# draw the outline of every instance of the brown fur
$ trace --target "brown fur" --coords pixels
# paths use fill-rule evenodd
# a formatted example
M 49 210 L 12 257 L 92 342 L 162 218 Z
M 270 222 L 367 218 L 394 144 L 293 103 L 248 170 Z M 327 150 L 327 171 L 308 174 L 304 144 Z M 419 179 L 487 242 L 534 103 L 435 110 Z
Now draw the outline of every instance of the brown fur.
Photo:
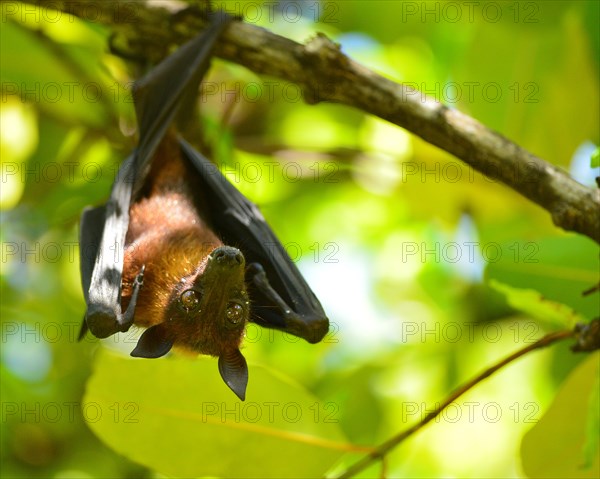
M 225 274 L 206 290 L 206 298 L 211 304 L 203 307 L 202 313 L 192 315 L 182 311 L 178 301 L 181 293 L 194 286 L 194 281 L 204 273 L 209 255 L 213 250 L 223 244 L 198 214 L 191 198 L 192 192 L 186 181 L 189 174 L 184 163 L 174 135 L 168 135 L 158 149 L 140 199 L 130 207 L 130 224 L 126 239 L 122 295 L 122 307 L 126 308 L 132 292 L 132 284 L 140 269 L 145 265 L 143 285 L 138 296 L 135 317 L 135 324 L 146 327 L 164 323 L 177 346 L 190 350 L 218 356 L 223 350 L 239 347 L 244 328 L 229 331 L 218 322 L 231 299 L 239 299 L 240 284 L 243 284 L 243 268 L 231 275 Z M 242 295 L 246 304 L 245 288 Z
M 144 285 L 139 294 L 136 312 L 136 325 L 149 326 L 165 321 L 164 312 L 167 307 L 171 293 L 183 277 L 190 276 L 202 268 L 209 253 L 215 248 L 223 244 L 197 214 L 190 199 L 190 191 L 184 179 L 186 172 L 177 143 L 173 134 L 169 134 L 159 146 L 152 165 L 147 184 L 149 196 L 143 198 L 131 206 L 129 229 L 126 238 L 122 295 L 126 308 L 131 292 L 131 286 L 135 277 L 145 264 Z

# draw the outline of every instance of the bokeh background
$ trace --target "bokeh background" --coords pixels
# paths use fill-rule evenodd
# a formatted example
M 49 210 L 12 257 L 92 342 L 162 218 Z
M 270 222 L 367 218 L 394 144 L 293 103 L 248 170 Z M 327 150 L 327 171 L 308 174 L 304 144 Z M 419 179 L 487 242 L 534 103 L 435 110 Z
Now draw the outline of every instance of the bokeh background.
M 404 130 L 350 108 L 331 104 L 305 105 L 298 88 L 282 80 L 260 77 L 237 65 L 215 60 L 201 97 L 201 128 L 214 160 L 241 191 L 257 203 L 322 302 L 333 326 L 324 343 L 312 345 L 250 325 L 244 351 L 248 360 L 290 378 L 324 404 L 347 443 L 373 447 L 416 421 L 453 389 L 495 361 L 549 332 L 598 315 L 598 294 L 582 297 L 580 292 L 598 282 L 598 248 L 591 240 L 556 229 L 545 211 Z M 0 52 L 2 89 L 1 116 L 1 378 L 2 382 L 1 477 L 105 478 L 160 477 L 166 472 L 142 465 L 99 439 L 86 423 L 82 410 L 84 390 L 101 350 L 132 350 L 134 342 L 121 339 L 75 341 L 85 306 L 79 281 L 78 220 L 84 206 L 105 202 L 117 168 L 136 143 L 135 119 L 128 87 L 142 69 L 108 52 L 110 27 L 15 2 L 3 2 Z M 301 42 L 323 31 L 355 60 L 393 80 L 406 82 L 477 119 L 591 187 L 599 173 L 589 160 L 599 141 L 598 80 L 599 36 L 599 2 L 591 1 L 402 2 L 396 1 L 217 2 L 258 25 Z M 522 358 L 459 400 L 457 406 L 388 456 L 386 466 L 388 477 L 525 477 L 526 472 L 558 477 L 564 472 L 543 469 L 536 457 L 553 458 L 542 439 L 558 444 L 577 443 L 561 460 L 570 463 L 564 477 L 594 477 L 598 469 L 576 469 L 594 455 L 596 434 L 583 431 L 587 406 L 556 413 L 525 455 L 521 447 L 524 434 L 541 424 L 560 388 L 584 357 L 572 354 L 564 343 Z M 564 397 L 589 396 L 589 375 Z M 381 474 L 378 463 L 362 473 L 370 478 Z M 561 431 L 569 424 L 578 424 L 573 437 Z M 224 461 L 233 452 L 226 449 L 212 460 Z M 349 464 L 361 455 L 344 456 L 341 464 Z M 268 392 L 276 402 L 278 389 Z

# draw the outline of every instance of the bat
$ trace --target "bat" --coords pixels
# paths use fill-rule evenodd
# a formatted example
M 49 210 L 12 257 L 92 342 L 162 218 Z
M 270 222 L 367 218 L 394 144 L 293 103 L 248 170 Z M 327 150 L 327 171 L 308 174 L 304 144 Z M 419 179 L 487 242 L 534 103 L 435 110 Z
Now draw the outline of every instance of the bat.
M 139 145 L 120 167 L 106 205 L 84 209 L 80 225 L 81 277 L 86 306 L 80 339 L 89 331 L 99 338 L 126 331 L 134 324 L 146 328 L 130 355 L 145 358 L 159 358 L 175 348 L 218 357 L 218 369 L 225 383 L 243 401 L 249 376 L 247 364 L 239 348 L 248 322 L 288 332 L 313 343 L 319 342 L 328 333 L 329 321 L 320 303 L 257 208 L 228 181 L 211 162 L 180 137 L 171 125 L 182 103 L 191 101 L 208 69 L 213 48 L 220 35 L 233 19 L 224 13 L 212 14 L 208 28 L 168 57 L 134 85 L 134 101 L 139 131 Z

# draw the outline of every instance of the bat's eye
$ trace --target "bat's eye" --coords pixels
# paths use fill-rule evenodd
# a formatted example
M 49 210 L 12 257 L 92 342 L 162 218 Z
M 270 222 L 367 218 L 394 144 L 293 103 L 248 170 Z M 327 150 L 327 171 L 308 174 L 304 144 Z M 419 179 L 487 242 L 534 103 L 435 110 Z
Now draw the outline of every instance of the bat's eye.
M 183 292 L 180 296 L 180 302 L 183 309 L 187 312 L 194 310 L 198 307 L 200 301 L 198 292 L 194 290 L 190 289 Z
M 243 322 L 244 316 L 244 309 L 242 305 L 236 302 L 231 301 L 228 305 L 226 311 L 226 316 L 228 323 L 230 327 L 234 327 L 238 326 Z

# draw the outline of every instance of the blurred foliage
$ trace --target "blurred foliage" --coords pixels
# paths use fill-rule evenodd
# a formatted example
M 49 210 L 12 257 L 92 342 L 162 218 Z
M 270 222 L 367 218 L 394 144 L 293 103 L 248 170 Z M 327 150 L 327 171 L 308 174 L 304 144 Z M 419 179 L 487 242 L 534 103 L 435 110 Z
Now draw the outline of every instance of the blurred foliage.
M 529 477 L 558 478 L 588 477 L 595 478 L 600 476 L 600 452 L 597 439 L 599 423 L 598 418 L 600 407 L 597 394 L 600 358 L 597 351 L 577 368 L 560 389 L 544 417 L 524 436 L 521 451 L 524 469 Z M 587 424 L 590 414 L 593 418 L 593 429 L 588 430 Z M 593 441 L 587 448 L 582 447 L 587 441 Z M 586 437 L 591 432 L 591 437 Z
M 598 293 L 583 297 L 580 292 L 598 283 L 598 247 L 589 240 L 556 229 L 546 211 L 399 128 L 340 105 L 305 106 L 296 86 L 274 79 L 264 79 L 236 65 L 216 60 L 200 98 L 202 126 L 216 162 L 240 189 L 258 204 L 321 300 L 332 321 L 332 333 L 318 346 L 249 325 L 244 351 L 250 363 L 268 366 L 276 376 L 252 365 L 247 403 L 309 401 L 313 394 L 320 414 L 311 424 L 268 424 L 269 429 L 307 432 L 340 443 L 373 447 L 418 420 L 449 392 L 483 368 L 557 327 L 490 287 L 488 279 L 503 283 L 508 297 L 519 289 L 530 290 L 588 320 L 598 316 Z M 116 442 L 125 404 L 159 400 L 169 409 L 183 402 L 189 410 L 203 401 L 232 401 L 211 360 L 131 361 L 101 353 L 109 346 L 128 354 L 135 342 L 121 338 L 76 340 L 84 307 L 78 272 L 77 223 L 83 206 L 104 202 L 120 163 L 135 145 L 135 121 L 128 86 L 135 79 L 133 66 L 108 52 L 110 29 L 91 22 L 13 2 L 3 2 L 0 35 L 1 112 L 0 149 L 2 381 L 1 477 L 105 478 L 162 477 L 160 473 L 186 474 L 183 463 L 166 466 L 158 445 L 189 447 L 195 461 L 207 463 L 206 474 L 232 475 L 237 462 L 251 463 L 248 453 L 267 446 L 258 463 L 242 465 L 266 471 L 293 455 L 294 445 L 252 435 L 246 417 L 231 436 L 179 417 L 171 431 L 160 417 L 150 418 Z M 219 3 L 246 15 L 246 20 L 301 42 L 320 30 L 329 35 L 354 59 L 396 81 L 404 81 L 487 124 L 539 156 L 570 171 L 581 183 L 593 185 L 600 172 L 589 160 L 599 142 L 598 85 L 598 1 L 510 2 L 282 1 L 271 17 L 272 6 L 238 0 Z M 571 467 L 588 461 L 592 469 L 570 469 L 565 477 L 592 477 L 594 441 L 583 437 L 597 354 L 575 370 L 583 358 L 562 344 L 527 356 L 478 386 L 424 430 L 387 457 L 389 477 L 547 477 L 540 458 L 569 456 Z M 290 465 L 292 475 L 323 474 L 340 451 L 303 445 Z M 338 471 L 361 455 L 355 451 L 335 467 Z M 365 478 L 380 474 L 377 464 L 362 474 Z M 97 369 L 82 399 L 95 360 Z M 278 376 L 291 378 L 300 385 L 292 386 Z
M 508 304 L 515 309 L 523 312 L 541 321 L 556 325 L 558 327 L 566 327 L 571 330 L 579 323 L 586 324 L 585 318 L 578 314 L 570 308 L 560 303 L 549 301 L 542 296 L 538 291 L 529 289 L 519 289 L 508 286 L 492 279 L 489 284 L 492 288 L 502 293 L 506 296 Z
M 206 359 L 191 361 L 187 358 L 170 358 L 166 361 L 138 361 L 104 353 L 99 355 L 95 373 L 88 386 L 84 407 L 94 407 L 100 410 L 111 410 L 115 413 L 90 422 L 90 426 L 102 439 L 124 455 L 174 477 L 194 477 L 203 475 L 219 477 L 317 477 L 334 464 L 351 446 L 345 444 L 337 422 L 319 420 L 325 412 L 316 399 L 301 388 L 270 374 L 258 366 L 252 367 L 252 382 L 248 390 L 251 400 L 243 404 L 222 386 L 213 361 Z

